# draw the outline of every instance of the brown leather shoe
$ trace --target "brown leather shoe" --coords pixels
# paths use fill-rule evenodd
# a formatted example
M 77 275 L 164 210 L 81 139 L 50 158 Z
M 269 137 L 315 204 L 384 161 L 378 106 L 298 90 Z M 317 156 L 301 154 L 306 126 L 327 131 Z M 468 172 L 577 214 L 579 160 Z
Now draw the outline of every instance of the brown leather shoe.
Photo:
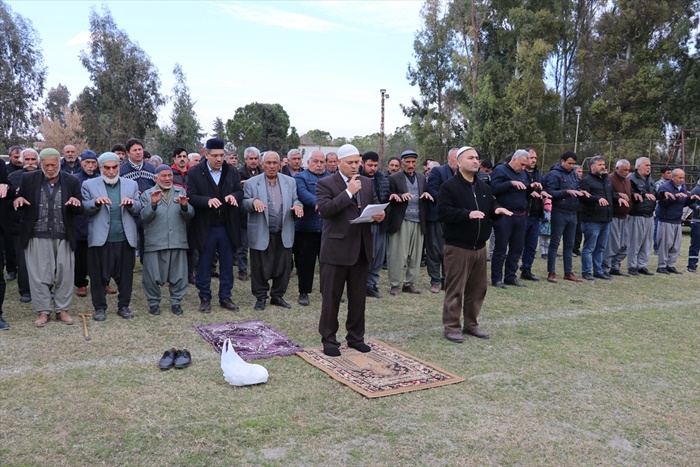
M 430 292 L 436 294 L 440 292 L 440 285 L 436 284 L 435 284 L 430 287 Z
M 485 339 L 489 339 L 490 335 L 478 327 L 477 328 L 471 329 L 463 329 L 462 333 L 466 334 L 471 335 L 478 338 Z
M 80 297 L 86 297 L 87 295 L 87 291 L 86 287 L 79 287 L 76 293 L 77 296 Z
M 60 322 L 67 325 L 71 325 L 75 323 L 74 322 L 72 318 L 71 318 L 66 310 L 64 310 L 59 313 L 56 314 L 56 321 Z
M 565 274 L 564 279 L 567 280 L 575 282 L 583 282 L 583 279 L 579 278 L 574 275 L 574 273 L 567 273 L 569 274 Z
M 547 281 L 553 283 L 558 283 L 558 280 L 555 273 L 554 272 L 551 272 L 548 274 Z
M 106 294 L 116 294 L 117 292 L 117 290 L 112 288 L 108 285 L 106 287 L 105 285 L 105 290 Z
M 390 294 L 393 296 L 397 296 L 400 292 L 400 290 L 398 286 L 392 286 L 390 290 Z
M 44 327 L 50 320 L 50 314 L 48 313 L 39 313 L 39 315 L 34 324 L 37 327 Z
M 404 285 L 402 288 L 402 292 L 410 293 L 415 294 L 419 294 L 423 293 L 412 284 L 409 285 Z
M 446 339 L 451 342 L 458 343 L 463 343 L 464 339 L 460 332 L 445 332 L 444 335 L 445 339 Z

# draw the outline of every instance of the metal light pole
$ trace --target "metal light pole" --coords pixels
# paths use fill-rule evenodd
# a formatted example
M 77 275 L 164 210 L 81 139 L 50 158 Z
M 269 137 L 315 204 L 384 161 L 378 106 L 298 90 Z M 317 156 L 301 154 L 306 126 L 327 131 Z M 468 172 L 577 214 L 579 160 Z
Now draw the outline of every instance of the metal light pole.
M 578 151 L 577 150 L 577 145 L 579 128 L 579 124 L 581 112 L 582 111 L 581 107 L 577 106 L 574 109 L 577 115 L 576 129 L 575 140 L 574 152 Z
M 386 89 L 380 89 L 381 97 L 381 115 L 380 130 L 379 153 L 379 167 L 383 167 L 382 166 L 384 147 L 384 125 L 385 103 L 385 99 L 389 98 L 389 94 L 386 94 Z

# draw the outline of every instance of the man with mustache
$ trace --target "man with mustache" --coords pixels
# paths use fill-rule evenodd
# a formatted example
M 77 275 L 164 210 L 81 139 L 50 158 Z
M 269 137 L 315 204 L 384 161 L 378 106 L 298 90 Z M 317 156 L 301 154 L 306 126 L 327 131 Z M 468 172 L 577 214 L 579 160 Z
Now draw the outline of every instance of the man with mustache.
M 56 320 L 68 325 L 74 324 L 68 313 L 73 293 L 75 235 L 74 216 L 80 213 L 81 208 L 80 193 L 80 183 L 75 177 L 60 171 L 60 153 L 54 148 L 45 148 L 39 156 L 42 169 L 23 175 L 17 198 L 13 202 L 14 210 L 24 209 L 24 217 L 20 232 L 21 244 L 26 261 L 33 306 L 39 315 L 34 325 L 41 328 L 49 322 L 51 313 L 55 312 Z
M 88 242 L 88 270 L 90 278 L 90 290 L 95 311 L 92 318 L 97 321 L 105 321 L 107 308 L 105 287 L 113 277 L 119 289 L 117 314 L 126 320 L 134 317 L 129 307 L 132 292 L 133 272 L 135 264 L 135 250 L 138 244 L 137 226 L 134 217 L 139 214 L 141 207 L 137 182 L 119 176 L 120 165 L 118 155 L 108 151 L 99 157 L 98 161 L 102 177 L 88 180 L 82 185 L 82 193 L 84 213 L 89 217 Z
M 185 189 L 174 185 L 172 168 L 164 164 L 156 168 L 156 186 L 142 193 L 140 201 L 144 208 L 139 212 L 144 224 L 145 240 L 142 281 L 144 290 L 149 306 L 149 314 L 160 315 L 161 285 L 169 284 L 171 310 L 176 316 L 184 313 L 181 304 L 187 289 L 187 252 L 189 248 L 187 238 L 187 221 L 194 216 L 194 208 L 189 204 Z

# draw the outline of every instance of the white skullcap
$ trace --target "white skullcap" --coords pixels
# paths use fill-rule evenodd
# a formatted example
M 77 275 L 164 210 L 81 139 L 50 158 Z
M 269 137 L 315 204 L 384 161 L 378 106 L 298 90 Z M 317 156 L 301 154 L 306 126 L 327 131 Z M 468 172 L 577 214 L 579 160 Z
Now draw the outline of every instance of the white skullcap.
M 474 148 L 469 146 L 462 146 L 457 152 L 456 157 L 458 160 L 460 156 L 465 152 L 469 150 L 474 150 Z
M 344 144 L 338 149 L 337 156 L 339 160 L 351 156 L 355 156 L 355 155 L 359 156 L 360 154 L 359 150 L 353 145 L 349 144 Z

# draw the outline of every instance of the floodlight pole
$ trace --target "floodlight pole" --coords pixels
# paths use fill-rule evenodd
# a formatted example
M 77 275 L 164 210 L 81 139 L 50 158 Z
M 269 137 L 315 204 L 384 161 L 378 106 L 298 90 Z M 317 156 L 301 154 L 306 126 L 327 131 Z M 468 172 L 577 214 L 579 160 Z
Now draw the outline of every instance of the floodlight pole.
M 579 124 L 581 112 L 582 111 L 581 107 L 577 106 L 574 109 L 576 113 L 577 117 L 576 128 L 575 141 L 574 152 L 578 151 L 577 150 L 577 145 L 579 128 Z
M 389 98 L 389 94 L 386 94 L 386 89 L 380 89 L 381 97 L 381 113 L 380 130 L 379 153 L 379 167 L 382 167 L 383 156 L 384 150 L 384 142 L 385 138 L 384 127 L 385 105 L 385 99 Z

